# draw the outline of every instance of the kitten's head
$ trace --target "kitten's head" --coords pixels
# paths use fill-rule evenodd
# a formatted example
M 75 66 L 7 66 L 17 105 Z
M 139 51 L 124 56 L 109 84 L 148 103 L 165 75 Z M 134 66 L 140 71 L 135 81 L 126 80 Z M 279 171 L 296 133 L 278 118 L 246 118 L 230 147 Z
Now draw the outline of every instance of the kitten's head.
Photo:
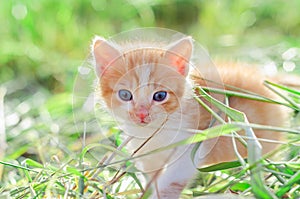
M 156 122 L 160 123 L 163 119 L 180 108 L 180 101 L 184 94 L 189 61 L 192 51 L 192 41 L 189 36 L 171 44 L 165 50 L 156 48 L 147 48 L 143 47 L 139 48 L 137 43 L 137 48 L 133 50 L 125 50 L 124 46 L 114 44 L 100 37 L 96 37 L 93 42 L 92 51 L 95 63 L 95 68 L 99 81 L 101 96 L 104 100 L 107 106 L 114 114 L 117 118 L 129 123 L 129 125 L 145 126 L 150 125 Z

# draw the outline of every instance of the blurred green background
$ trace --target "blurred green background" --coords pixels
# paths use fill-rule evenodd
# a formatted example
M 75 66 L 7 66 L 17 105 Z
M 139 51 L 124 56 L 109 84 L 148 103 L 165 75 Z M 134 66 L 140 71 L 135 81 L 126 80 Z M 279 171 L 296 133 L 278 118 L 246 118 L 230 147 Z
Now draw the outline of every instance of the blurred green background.
M 77 67 L 85 58 L 88 53 L 91 39 L 96 34 L 106 37 L 128 29 L 152 26 L 170 28 L 191 35 L 214 55 L 237 57 L 247 57 L 247 50 L 257 47 L 262 48 L 275 47 L 274 54 L 282 55 L 287 48 L 300 46 L 300 1 L 296 0 L 287 1 L 283 0 L 212 0 L 208 1 L 186 0 L 89 0 L 82 1 L 68 0 L 63 1 L 57 0 L 12 0 L 0 2 L 0 41 L 1 45 L 0 52 L 0 83 L 4 84 L 10 81 L 18 81 L 23 88 L 30 87 L 34 84 L 42 86 L 53 93 L 72 89 L 72 79 Z
M 81 134 L 74 126 L 73 119 L 72 94 L 74 81 L 77 73 L 77 69 L 83 62 L 88 55 L 91 40 L 95 34 L 107 37 L 126 30 L 141 27 L 162 27 L 176 30 L 192 36 L 207 49 L 213 57 L 248 61 L 291 73 L 299 73 L 300 57 L 300 0 L 292 0 L 185 0 L 87 0 L 83 1 L 67 0 L 1 0 L 0 5 L 0 87 L 6 87 L 5 106 L 6 137 L 8 145 L 5 155 L 5 160 L 21 160 L 26 157 L 31 157 L 44 163 L 50 160 L 53 155 L 62 154 L 67 155 L 78 149 L 76 145 Z M 10 177 L 6 176 L 7 180 L 17 174 L 7 168 L 6 173 L 10 172 Z

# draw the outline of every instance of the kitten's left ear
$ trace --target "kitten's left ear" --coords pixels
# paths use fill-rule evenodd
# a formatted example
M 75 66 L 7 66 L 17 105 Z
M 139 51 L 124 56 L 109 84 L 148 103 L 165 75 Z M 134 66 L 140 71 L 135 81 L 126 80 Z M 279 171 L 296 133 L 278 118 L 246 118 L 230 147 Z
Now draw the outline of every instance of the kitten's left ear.
M 166 52 L 165 57 L 166 60 L 168 65 L 170 65 L 177 68 L 176 69 L 177 71 L 184 76 L 185 76 L 188 74 L 189 66 L 189 61 L 191 57 L 193 48 L 192 39 L 189 35 L 188 37 L 183 38 L 176 42 L 170 45 Z

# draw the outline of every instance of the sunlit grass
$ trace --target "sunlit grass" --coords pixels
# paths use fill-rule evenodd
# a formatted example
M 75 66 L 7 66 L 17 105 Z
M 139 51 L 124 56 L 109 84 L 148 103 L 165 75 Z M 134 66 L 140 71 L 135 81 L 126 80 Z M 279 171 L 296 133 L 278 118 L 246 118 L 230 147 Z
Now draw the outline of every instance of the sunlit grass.
M 145 190 L 145 177 L 135 169 L 131 161 L 133 157 L 123 150 L 125 143 L 120 138 L 121 132 L 112 126 L 107 127 L 109 137 L 93 137 L 97 132 L 74 132 L 75 138 L 71 132 L 61 135 L 30 138 L 22 151 L 16 151 L 9 156 L 22 156 L 17 161 L 10 159 L 8 155 L 0 163 L 5 169 L 1 189 L 1 194 L 7 194 L 14 198 L 43 198 L 47 197 L 78 198 L 99 198 L 103 197 L 110 198 L 138 198 Z M 255 136 L 251 138 L 251 133 L 242 138 L 248 145 L 248 149 L 254 152 L 254 159 L 242 160 L 233 162 L 223 163 L 200 169 L 199 177 L 183 193 L 183 197 L 189 198 L 193 196 L 216 193 L 234 193 L 244 196 L 254 196 L 264 198 L 279 198 L 286 197 L 295 198 L 300 196 L 299 173 L 300 164 L 299 153 L 300 129 L 278 128 L 278 132 L 284 130 L 289 134 L 289 140 L 281 144 L 280 148 L 264 157 L 259 153 L 255 152 L 256 145 L 249 145 L 249 140 L 256 140 Z M 200 142 L 206 139 L 220 135 L 220 128 L 223 135 L 233 136 L 231 132 L 243 129 L 254 129 L 259 128 L 276 130 L 277 127 L 264 126 L 252 124 L 248 124 L 242 114 L 212 99 L 203 89 L 197 88 L 201 94 L 231 118 L 230 123 L 221 120 L 222 124 L 204 131 L 199 131 L 191 138 L 151 152 L 149 154 L 187 144 Z M 286 93 L 284 99 L 287 106 L 298 113 L 298 108 L 294 106 L 300 97 L 297 90 L 268 82 L 271 85 L 281 89 L 279 93 L 288 92 L 294 96 L 290 99 Z M 54 99 L 52 104 L 47 106 L 51 114 L 58 116 L 69 111 L 67 100 L 62 100 L 58 104 Z M 286 154 L 286 160 L 279 162 L 266 159 L 277 153 Z M 228 91 L 227 95 L 243 97 L 260 100 L 260 97 L 249 94 L 245 96 L 238 92 L 234 93 Z M 205 88 L 211 92 L 219 92 L 221 91 Z M 44 126 L 35 126 L 35 129 L 48 127 Z M 45 143 L 45 149 L 41 149 L 41 144 Z M 24 135 L 30 135 L 30 129 Z M 15 141 L 10 137 L 9 142 Z M 273 100 L 268 103 L 277 103 Z M 61 100 L 67 96 L 61 96 Z M 64 106 L 63 110 L 58 108 Z M 73 148 L 75 142 L 77 147 Z
M 109 198 L 135 198 L 140 195 L 146 185 L 143 175 L 138 172 L 131 163 L 131 158 L 122 147 L 122 134 L 115 124 L 103 110 L 90 114 L 85 112 L 82 107 L 72 103 L 72 98 L 77 66 L 81 65 L 89 51 L 90 40 L 96 34 L 107 37 L 122 31 L 138 27 L 150 26 L 171 28 L 192 36 L 210 51 L 215 58 L 236 59 L 258 64 L 268 75 L 287 73 L 300 74 L 299 11 L 300 1 L 294 0 L 287 2 L 279 0 L 271 1 L 258 0 L 232 1 L 182 1 L 146 0 L 136 1 L 120 0 L 104 1 L 100 0 L 72 1 L 45 0 L 31 1 L 0 1 L 0 56 L 0 88 L 5 88 L 6 92 L 0 89 L 0 127 L 6 127 L 0 130 L 0 197 L 7 195 L 13 198 L 98 198 L 105 196 Z M 278 162 L 268 161 L 265 156 L 260 162 L 263 176 L 260 180 L 277 198 L 299 198 L 299 150 L 299 128 L 300 122 L 299 107 L 300 99 L 298 90 L 266 82 L 267 87 L 278 89 L 283 99 L 279 102 L 251 94 L 207 88 L 202 88 L 206 92 L 213 92 L 283 105 L 293 112 L 291 127 L 285 130 L 289 138 L 274 154 L 287 157 L 285 161 Z M 200 169 L 199 177 L 183 193 L 184 198 L 206 194 L 230 192 L 246 196 L 252 196 L 256 193 L 251 184 L 251 176 L 248 172 L 254 167 L 249 161 L 241 160 Z M 277 129 L 275 127 L 256 126 L 232 119 L 232 124 L 224 124 L 228 127 Z M 1 93 L 6 95 L 2 100 Z

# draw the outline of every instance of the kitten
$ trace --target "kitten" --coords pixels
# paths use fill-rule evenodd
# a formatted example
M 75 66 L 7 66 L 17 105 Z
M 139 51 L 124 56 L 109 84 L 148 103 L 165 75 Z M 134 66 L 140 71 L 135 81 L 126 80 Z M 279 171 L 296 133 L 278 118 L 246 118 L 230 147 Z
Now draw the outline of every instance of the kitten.
M 194 134 L 189 129 L 203 130 L 210 126 L 213 117 L 194 99 L 193 87 L 196 85 L 205 86 L 209 85 L 203 78 L 215 81 L 219 78 L 224 84 L 253 92 L 270 98 L 274 97 L 270 91 L 262 85 L 264 77 L 254 70 L 234 64 L 222 63 L 217 67 L 218 73 L 214 75 L 209 67 L 199 71 L 190 71 L 190 60 L 193 50 L 193 42 L 191 37 L 186 37 L 169 44 L 151 45 L 147 48 L 148 43 L 130 43 L 116 44 L 97 36 L 92 43 L 92 53 L 94 60 L 95 70 L 99 80 L 99 94 L 125 134 L 133 137 L 126 147 L 130 153 L 137 156 L 190 137 Z M 210 165 L 216 163 L 230 161 L 236 159 L 231 138 L 223 136 L 205 141 L 200 145 L 197 158 L 191 160 L 191 151 L 194 145 L 186 145 L 140 157 L 134 160 L 137 168 L 149 175 L 153 185 L 152 198 L 179 198 L 181 192 L 188 182 L 197 172 L 196 166 Z M 229 106 L 246 113 L 248 120 L 253 123 L 276 126 L 282 126 L 284 119 L 284 112 L 280 106 L 236 97 L 230 97 Z M 256 137 L 274 140 L 280 140 L 280 134 L 256 130 Z M 237 141 L 238 151 L 244 158 L 247 154 L 245 147 Z M 264 154 L 274 148 L 274 144 L 262 143 Z M 220 95 L 214 95 L 219 101 L 224 101 L 224 97 Z M 160 48 L 152 46 L 164 46 Z

